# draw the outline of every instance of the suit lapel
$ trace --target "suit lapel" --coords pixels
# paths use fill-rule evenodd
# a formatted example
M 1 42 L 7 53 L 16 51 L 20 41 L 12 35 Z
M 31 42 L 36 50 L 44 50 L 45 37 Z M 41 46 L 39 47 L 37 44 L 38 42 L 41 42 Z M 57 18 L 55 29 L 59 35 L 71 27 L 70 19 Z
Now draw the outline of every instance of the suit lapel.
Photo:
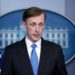
M 42 38 L 41 49 L 41 53 L 39 65 L 38 70 L 38 75 L 43 75 L 44 69 L 45 63 L 46 65 L 47 53 L 47 47 L 44 40 Z
M 25 37 L 22 41 L 21 45 L 21 49 L 22 61 L 24 62 L 23 65 L 24 66 L 25 64 L 26 68 L 25 66 L 26 70 L 28 70 L 29 74 L 29 75 L 33 75 L 33 73 L 30 61 L 29 56 L 27 51 L 27 47 L 25 41 Z M 24 59 L 25 59 L 25 60 L 24 61 Z

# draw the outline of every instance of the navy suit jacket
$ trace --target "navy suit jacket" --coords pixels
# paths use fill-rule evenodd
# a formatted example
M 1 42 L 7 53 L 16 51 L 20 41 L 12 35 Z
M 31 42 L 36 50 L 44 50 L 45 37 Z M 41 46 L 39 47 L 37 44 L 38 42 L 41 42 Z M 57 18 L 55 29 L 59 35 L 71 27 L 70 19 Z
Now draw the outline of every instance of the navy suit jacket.
M 33 72 L 30 60 L 28 55 L 26 43 L 25 42 L 25 37 L 24 39 L 16 43 L 6 47 L 5 50 L 3 58 L 3 63 L 1 75 L 34 75 Z M 41 53 L 39 65 L 38 70 L 38 75 L 68 75 L 65 67 L 64 58 L 63 54 L 62 49 L 60 46 L 52 42 L 47 41 L 43 39 L 42 38 L 41 49 Z

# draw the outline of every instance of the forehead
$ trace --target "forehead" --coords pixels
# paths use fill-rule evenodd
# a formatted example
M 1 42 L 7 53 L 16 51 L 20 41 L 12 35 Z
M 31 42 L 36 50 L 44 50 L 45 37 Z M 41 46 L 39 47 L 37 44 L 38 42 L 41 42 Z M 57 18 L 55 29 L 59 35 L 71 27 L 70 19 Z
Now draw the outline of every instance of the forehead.
M 34 22 L 41 22 L 42 21 L 43 22 L 45 18 L 44 14 L 42 14 L 38 16 L 35 16 L 27 18 L 27 20 L 25 21 L 29 22 L 33 21 Z

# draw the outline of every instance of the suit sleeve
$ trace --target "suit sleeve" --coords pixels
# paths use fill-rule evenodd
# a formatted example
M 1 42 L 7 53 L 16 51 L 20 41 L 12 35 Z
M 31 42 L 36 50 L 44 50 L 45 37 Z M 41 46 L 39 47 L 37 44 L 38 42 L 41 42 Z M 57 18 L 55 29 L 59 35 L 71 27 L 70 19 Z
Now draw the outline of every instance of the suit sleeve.
M 11 55 L 11 50 L 7 47 L 6 46 L 5 51 L 3 55 L 3 62 L 1 71 L 1 75 L 13 75 L 12 72 L 12 68 Z
M 65 64 L 64 57 L 62 50 L 62 49 L 59 45 L 57 58 L 56 68 L 56 72 L 57 74 L 55 75 L 68 75 Z

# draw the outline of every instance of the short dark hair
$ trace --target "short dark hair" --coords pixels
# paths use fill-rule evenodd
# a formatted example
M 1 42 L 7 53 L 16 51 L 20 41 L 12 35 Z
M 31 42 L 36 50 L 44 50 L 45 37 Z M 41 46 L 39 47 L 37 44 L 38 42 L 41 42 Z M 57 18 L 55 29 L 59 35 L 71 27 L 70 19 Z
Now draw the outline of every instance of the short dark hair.
M 32 17 L 38 16 L 42 14 L 42 12 L 45 16 L 44 10 L 41 9 L 37 7 L 33 7 L 26 9 L 23 14 L 23 21 L 26 21 L 27 18 Z

